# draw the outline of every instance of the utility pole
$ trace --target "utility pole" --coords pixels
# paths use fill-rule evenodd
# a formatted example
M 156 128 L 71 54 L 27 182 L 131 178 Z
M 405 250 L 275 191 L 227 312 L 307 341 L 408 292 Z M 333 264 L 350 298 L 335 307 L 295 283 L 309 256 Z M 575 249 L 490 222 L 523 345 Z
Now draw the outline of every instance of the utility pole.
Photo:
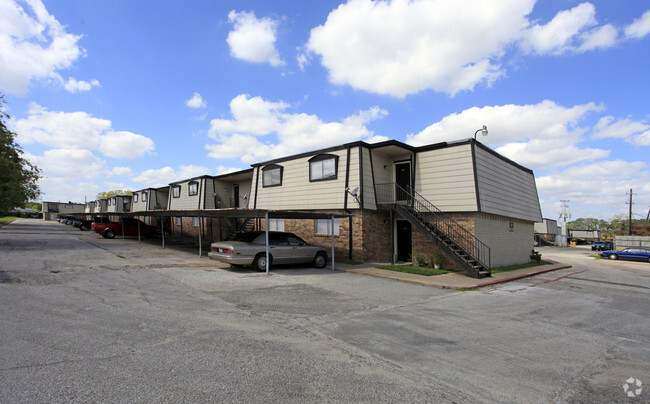
M 562 226 L 562 230 L 561 241 L 560 245 L 566 247 L 567 245 L 568 239 L 567 218 L 568 218 L 572 217 L 568 211 L 568 204 L 569 200 L 561 200 L 562 204 L 562 213 L 560 214 L 560 218 L 563 219 Z
M 628 235 L 632 235 L 632 215 L 633 195 L 633 191 L 634 190 L 630 189 L 629 196 L 629 201 L 626 203 L 629 203 L 629 208 L 628 227 Z

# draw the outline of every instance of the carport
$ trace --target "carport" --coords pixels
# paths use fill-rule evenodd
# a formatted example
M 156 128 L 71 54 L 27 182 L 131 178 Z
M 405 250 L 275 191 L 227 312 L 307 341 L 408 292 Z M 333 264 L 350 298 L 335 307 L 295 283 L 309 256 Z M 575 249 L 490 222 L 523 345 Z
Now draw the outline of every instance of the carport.
M 76 214 L 73 216 L 93 216 L 138 217 L 199 217 L 199 223 L 198 239 L 199 243 L 199 257 L 202 258 L 202 244 L 203 222 L 200 218 L 246 218 L 265 219 L 266 245 L 265 244 L 266 256 L 266 273 L 269 273 L 270 262 L 269 258 L 270 254 L 269 241 L 269 219 L 329 219 L 332 223 L 332 229 L 334 229 L 334 219 L 353 216 L 349 214 L 276 210 L 255 209 L 241 208 L 232 208 L 234 209 L 178 210 L 163 210 L 132 212 L 112 212 Z M 335 270 L 335 238 L 334 231 L 332 231 L 331 240 L 331 258 L 332 270 Z M 164 221 L 161 219 L 161 226 L 162 248 L 165 249 L 165 238 Z M 140 226 L 138 221 L 138 240 L 141 241 Z M 124 238 L 124 231 L 122 231 L 122 237 Z

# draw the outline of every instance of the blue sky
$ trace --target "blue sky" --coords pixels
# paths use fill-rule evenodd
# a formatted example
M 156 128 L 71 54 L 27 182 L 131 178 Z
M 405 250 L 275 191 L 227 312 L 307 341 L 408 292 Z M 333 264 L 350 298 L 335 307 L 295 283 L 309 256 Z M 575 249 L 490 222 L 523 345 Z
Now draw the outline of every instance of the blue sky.
M 28 157 L 43 169 L 42 187 L 44 200 L 83 202 L 101 192 L 119 188 L 137 190 L 203 174 L 214 175 L 250 167 L 251 163 L 357 140 L 372 142 L 393 139 L 415 145 L 470 138 L 484 124 L 490 133 L 479 141 L 534 171 L 544 217 L 558 218 L 561 199 L 568 200 L 572 217 L 610 218 L 627 212 L 628 191 L 634 189 L 634 217 L 644 219 L 650 207 L 650 102 L 650 2 L 638 0 L 621 2 L 451 0 L 372 1 L 366 0 L 305 2 L 289 1 L 171 1 L 0 0 L 0 90 L 5 96 L 11 125 Z

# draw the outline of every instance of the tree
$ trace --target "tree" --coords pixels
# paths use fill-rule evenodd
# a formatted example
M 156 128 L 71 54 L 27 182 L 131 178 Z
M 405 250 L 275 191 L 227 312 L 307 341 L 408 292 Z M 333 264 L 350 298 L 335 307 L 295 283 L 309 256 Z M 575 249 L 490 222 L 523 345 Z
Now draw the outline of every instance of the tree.
M 113 196 L 124 195 L 132 195 L 132 191 L 125 190 L 121 190 L 117 189 L 119 190 L 114 190 L 105 192 L 101 192 L 96 195 L 97 200 L 98 199 L 105 199 L 109 198 Z
M 10 119 L 10 116 L 3 111 L 4 103 L 4 95 L 0 93 L 0 212 L 5 211 L 5 212 L 18 207 L 24 207 L 28 201 L 37 199 L 40 195 L 40 190 L 37 183 L 40 177 L 40 170 L 38 167 L 22 157 L 24 152 L 21 148 L 15 141 L 16 134 L 7 128 L 5 121 Z

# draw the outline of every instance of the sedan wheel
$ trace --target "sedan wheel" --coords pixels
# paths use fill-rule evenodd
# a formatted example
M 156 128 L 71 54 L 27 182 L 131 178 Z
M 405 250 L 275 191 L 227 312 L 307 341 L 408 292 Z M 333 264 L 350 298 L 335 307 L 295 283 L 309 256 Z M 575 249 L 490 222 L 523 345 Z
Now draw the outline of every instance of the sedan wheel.
M 313 261 L 313 266 L 317 268 L 323 268 L 326 266 L 327 262 L 327 256 L 325 253 L 319 252 L 315 257 Z
M 114 230 L 110 229 L 109 229 L 104 232 L 103 236 L 106 238 L 112 239 L 115 238 L 116 234 Z
M 257 271 L 264 272 L 266 271 L 266 255 L 264 254 L 258 254 L 255 258 L 253 264 L 253 266 Z M 270 263 L 268 264 L 272 263 L 272 258 L 271 256 Z
M 611 254 L 607 257 L 611 260 L 616 260 L 618 259 L 618 255 L 616 254 Z

